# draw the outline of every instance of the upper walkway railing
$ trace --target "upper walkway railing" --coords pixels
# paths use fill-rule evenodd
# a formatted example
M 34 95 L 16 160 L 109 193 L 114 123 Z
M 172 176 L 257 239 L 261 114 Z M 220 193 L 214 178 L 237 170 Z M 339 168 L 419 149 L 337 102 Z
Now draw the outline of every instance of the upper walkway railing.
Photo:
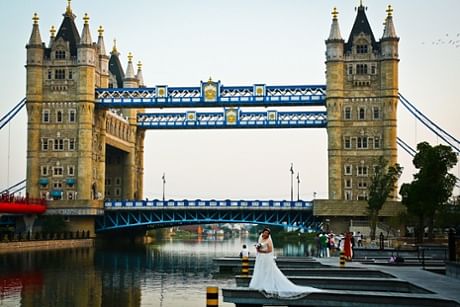
M 164 200 L 128 200 L 116 201 L 105 200 L 104 207 L 107 210 L 139 210 L 162 209 L 184 209 L 188 208 L 203 209 L 216 209 L 220 208 L 227 209 L 265 209 L 290 210 L 294 209 L 301 210 L 313 210 L 313 202 L 300 200 L 296 201 L 278 200 Z
M 263 84 L 258 84 L 251 86 L 224 86 L 219 82 L 207 81 L 209 82 L 201 82 L 201 86 L 197 87 L 179 87 L 157 86 L 153 88 L 102 88 L 96 89 L 95 98 L 98 107 L 113 108 L 176 108 L 189 107 L 193 108 L 210 107 L 240 107 L 247 106 L 251 107 L 262 106 L 324 106 L 326 101 L 326 85 L 320 85 L 271 86 Z

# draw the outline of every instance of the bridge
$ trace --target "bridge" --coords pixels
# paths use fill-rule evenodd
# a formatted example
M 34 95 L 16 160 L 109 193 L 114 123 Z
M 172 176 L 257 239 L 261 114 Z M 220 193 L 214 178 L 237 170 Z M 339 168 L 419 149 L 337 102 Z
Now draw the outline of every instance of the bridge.
M 158 200 L 143 200 L 141 201 L 104 201 L 105 214 L 96 220 L 96 230 L 100 232 L 128 228 L 135 228 L 176 226 L 196 224 L 231 223 L 241 223 L 258 224 L 289 227 L 309 232 L 319 230 L 320 222 L 312 216 L 313 204 L 309 201 L 272 201 L 254 200 L 250 201 L 244 200 L 170 200 L 166 201 Z
M 200 81 L 199 86 L 179 87 L 164 85 L 148 87 L 144 84 L 141 65 L 135 75 L 131 54 L 125 71 L 121 66 L 118 51 L 115 44 L 109 57 L 106 53 L 103 32 L 100 28 L 97 44 L 91 41 L 89 18 L 85 17 L 81 37 L 75 30 L 75 19 L 69 4 L 57 35 L 52 34 L 49 44 L 42 43 L 38 16 L 34 16 L 32 32 L 27 48 L 27 95 L 14 108 L 0 119 L 0 129 L 4 127 L 27 105 L 28 115 L 27 179 L 5 189 L 10 193 L 26 189 L 27 197 L 47 199 L 47 215 L 60 215 L 70 219 L 69 227 L 93 226 L 92 232 L 98 232 L 178 225 L 236 222 L 288 226 L 310 231 L 318 228 L 322 220 L 314 216 L 315 201 L 257 200 L 143 200 L 144 140 L 146 130 L 223 129 L 270 129 L 317 128 L 328 129 L 329 193 L 327 201 L 341 206 L 344 217 L 336 218 L 339 231 L 355 213 L 350 210 L 356 202 L 365 207 L 370 179 L 377 157 L 382 156 L 392 164 L 397 162 L 397 144 L 413 157 L 416 152 L 408 143 L 397 137 L 397 106 L 401 105 L 458 153 L 460 141 L 429 119 L 400 93 L 397 76 L 399 59 L 397 37 L 390 7 L 387 11 L 383 37 L 376 41 L 363 6 L 359 5 L 349 41 L 345 42 L 339 30 L 337 12 L 333 12 L 330 34 L 326 42 L 326 85 L 284 85 L 254 84 L 242 86 L 228 86 L 219 81 Z M 217 109 L 204 112 L 202 108 Z

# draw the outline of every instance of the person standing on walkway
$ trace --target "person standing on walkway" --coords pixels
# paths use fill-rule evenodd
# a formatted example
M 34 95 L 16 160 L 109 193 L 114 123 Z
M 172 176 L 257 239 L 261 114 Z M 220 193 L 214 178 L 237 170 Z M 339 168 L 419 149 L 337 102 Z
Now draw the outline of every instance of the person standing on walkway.
M 350 232 L 345 233 L 344 246 L 343 252 L 344 251 L 345 258 L 347 261 L 351 261 L 352 259 L 352 251 L 351 240 L 351 236 L 352 236 Z

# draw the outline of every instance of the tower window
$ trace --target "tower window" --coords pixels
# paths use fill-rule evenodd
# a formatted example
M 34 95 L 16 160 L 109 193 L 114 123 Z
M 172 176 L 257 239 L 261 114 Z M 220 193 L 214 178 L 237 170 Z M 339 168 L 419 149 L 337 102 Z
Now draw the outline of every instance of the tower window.
M 48 167 L 46 166 L 42 166 L 41 169 L 41 175 L 44 176 L 48 176 Z
M 351 149 L 351 138 L 349 136 L 345 136 L 347 137 L 344 137 L 344 148 L 347 149 Z
M 65 78 L 65 70 L 63 69 L 56 69 L 55 72 L 55 79 L 60 80 L 64 80 Z
M 61 110 L 57 110 L 59 111 L 56 111 L 56 122 L 61 123 L 62 123 L 63 119 L 63 112 Z
M 379 119 L 380 119 L 380 108 L 378 107 L 373 107 L 373 118 L 374 120 Z
M 360 176 L 367 176 L 368 174 L 368 167 L 366 166 L 358 166 L 357 169 L 357 175 Z
M 63 168 L 61 167 L 53 167 L 53 176 L 62 176 L 63 174 Z
M 358 137 L 357 140 L 357 148 L 360 149 L 367 149 L 368 147 L 368 139 L 365 135 L 364 137 Z
M 75 174 L 74 170 L 75 170 L 74 166 L 68 166 L 68 175 L 70 176 L 74 176 Z
M 42 151 L 47 151 L 48 149 L 48 139 L 46 138 L 41 138 L 41 145 Z
M 352 191 L 345 191 L 345 200 L 352 200 Z
M 349 65 L 348 68 L 348 75 L 352 75 L 353 73 L 353 65 Z
M 70 123 L 74 123 L 76 120 L 76 110 L 72 109 L 70 110 L 69 111 L 69 121 Z
M 45 123 L 49 123 L 50 117 L 49 118 L 50 111 L 48 109 L 44 109 L 42 112 L 42 122 Z
M 71 70 L 69 70 L 68 75 L 69 77 L 67 78 L 72 79 L 73 77 L 73 71 Z
M 358 188 L 361 189 L 367 189 L 367 181 L 363 179 L 360 179 L 358 182 Z
M 70 138 L 69 140 L 68 147 L 69 151 L 74 151 L 75 149 L 75 138 Z
M 371 74 L 375 75 L 376 73 L 376 67 L 377 66 L 373 65 L 371 67 Z
M 381 141 L 379 137 L 375 137 L 374 140 L 374 148 L 377 149 L 381 148 Z
M 359 196 L 358 194 L 357 200 L 364 200 L 364 201 L 368 199 L 367 192 L 362 192 Z
M 345 188 L 352 188 L 352 180 L 353 179 L 349 178 L 345 180 Z
M 366 64 L 357 64 L 356 67 L 356 74 L 360 75 L 367 74 L 368 74 L 368 65 Z
M 358 115 L 358 119 L 361 120 L 365 120 L 365 109 L 364 107 L 360 107 L 359 110 Z
M 56 50 L 55 54 L 55 58 L 58 59 L 65 59 L 66 52 L 63 50 Z
M 345 165 L 344 168 L 345 175 L 352 175 L 352 166 L 350 165 Z
M 367 54 L 368 52 L 368 45 L 357 45 L 356 48 L 356 52 L 359 54 Z
M 344 119 L 347 120 L 351 120 L 352 118 L 352 111 L 351 107 L 348 107 L 348 106 L 344 108 Z
M 52 71 L 50 70 L 48 70 L 47 74 L 48 80 L 51 80 L 52 78 Z

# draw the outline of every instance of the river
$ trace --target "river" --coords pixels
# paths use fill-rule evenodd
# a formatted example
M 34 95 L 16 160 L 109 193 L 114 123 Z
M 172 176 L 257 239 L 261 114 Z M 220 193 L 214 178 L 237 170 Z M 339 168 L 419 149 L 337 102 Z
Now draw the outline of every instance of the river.
M 60 307 L 120 306 L 127 307 L 149 306 L 178 307 L 206 307 L 206 286 L 216 286 L 222 288 L 235 286 L 234 276 L 219 273 L 212 261 L 214 257 L 238 256 L 243 243 L 248 244 L 252 253 L 255 253 L 252 239 L 244 238 L 208 238 L 162 240 L 148 245 L 111 246 L 99 247 L 0 254 L 0 306 L 41 307 L 53 306 Z M 310 254 L 312 246 L 304 244 L 287 244 L 277 247 L 275 242 L 275 255 L 301 256 Z M 223 302 L 220 293 L 218 306 L 227 307 L 235 305 Z

